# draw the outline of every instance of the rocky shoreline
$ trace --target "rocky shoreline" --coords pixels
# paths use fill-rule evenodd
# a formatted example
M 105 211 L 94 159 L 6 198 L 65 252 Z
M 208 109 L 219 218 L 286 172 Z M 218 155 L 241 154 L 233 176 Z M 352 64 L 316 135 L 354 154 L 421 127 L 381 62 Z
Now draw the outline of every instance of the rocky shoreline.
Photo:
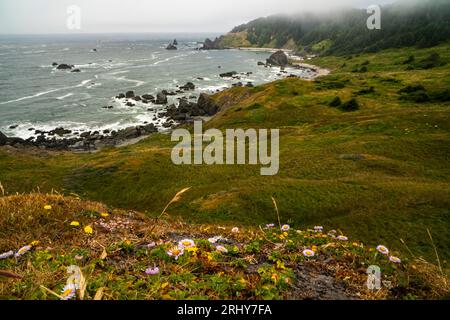
M 127 141 L 134 140 L 159 132 L 157 126 L 153 123 L 145 123 L 141 125 L 133 126 L 118 130 L 88 131 L 84 132 L 74 131 L 61 127 L 48 131 L 35 130 L 35 135 L 27 139 L 16 137 L 8 137 L 0 131 L 0 146 L 8 145 L 19 148 L 33 147 L 44 149 L 62 151 L 91 152 L 110 146 L 119 146 L 127 143 Z M 148 94 L 136 95 L 134 91 L 128 91 L 124 93 L 120 93 L 115 97 L 128 107 L 133 108 L 138 103 L 166 107 L 155 115 L 154 121 L 161 122 L 161 130 L 169 130 L 183 124 L 191 123 L 195 120 L 214 116 L 220 109 L 209 94 L 201 93 L 198 98 L 194 95 L 177 97 L 177 102 L 169 104 L 168 96 L 174 96 L 184 94 L 195 89 L 195 85 L 190 81 L 173 91 L 163 90 L 154 95 Z M 274 53 L 264 62 L 258 62 L 258 65 L 266 68 L 279 67 L 280 71 L 279 76 L 290 77 L 296 77 L 296 75 L 290 74 L 284 69 L 288 67 L 299 69 L 310 69 L 316 76 L 323 75 L 322 69 L 309 65 L 293 65 L 284 52 L 280 50 Z M 240 79 L 252 73 L 239 73 L 235 71 L 220 73 L 220 77 L 239 81 L 232 84 L 233 87 L 240 86 L 253 87 L 253 82 L 241 83 Z M 114 107 L 109 105 L 102 108 L 111 109 Z M 70 70 L 72 65 L 67 65 Z M 153 107 L 147 109 L 153 111 Z M 17 125 L 11 125 L 11 129 Z M 191 101 L 195 98 L 196 102 Z

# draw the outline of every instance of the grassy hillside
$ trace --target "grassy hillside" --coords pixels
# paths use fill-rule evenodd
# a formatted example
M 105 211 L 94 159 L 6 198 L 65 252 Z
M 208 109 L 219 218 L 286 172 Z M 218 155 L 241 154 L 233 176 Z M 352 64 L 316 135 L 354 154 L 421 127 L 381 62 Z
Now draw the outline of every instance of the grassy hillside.
M 245 33 L 250 46 L 277 48 L 285 47 L 307 53 L 336 54 L 342 54 L 366 52 L 376 52 L 384 49 L 411 46 L 423 48 L 431 47 L 450 40 L 450 3 L 445 0 L 429 0 L 403 1 L 399 0 L 390 5 L 386 5 L 381 8 L 381 30 L 369 30 L 366 25 L 367 20 L 370 16 L 365 9 L 337 10 L 329 14 L 309 14 L 276 15 L 257 19 L 236 27 L 227 35 L 228 43 L 230 38 L 235 37 L 238 44 L 243 42 L 238 40 Z
M 387 257 L 372 247 L 329 230 L 313 229 L 296 230 L 285 226 L 282 232 L 278 226 L 259 228 L 227 228 L 216 225 L 192 226 L 163 215 L 157 222 L 138 212 L 113 209 L 100 203 L 52 194 L 39 194 L 0 196 L 0 255 L 0 299 L 79 299 L 84 300 L 221 299 L 422 299 L 444 298 L 450 288 L 438 268 L 422 260 L 402 258 L 401 264 L 391 256 L 399 254 L 392 250 Z M 392 286 L 373 291 L 367 289 L 367 265 L 379 265 L 383 271 L 383 282 L 388 281 Z M 178 194 L 179 202 L 184 195 Z M 180 244 L 186 247 L 179 251 Z
M 190 186 L 192 190 L 169 210 L 171 215 L 196 223 L 215 223 L 226 226 L 237 224 L 253 227 L 273 221 L 272 196 L 276 198 L 284 221 L 299 229 L 309 226 L 322 225 L 327 229 L 338 229 L 373 246 L 382 243 L 407 255 L 422 256 L 436 262 L 435 249 L 426 231 L 429 227 L 443 267 L 448 267 L 447 260 L 450 256 L 450 163 L 450 112 L 448 98 L 450 83 L 450 44 L 430 49 L 401 49 L 357 56 L 319 58 L 311 62 L 332 69 L 332 74 L 313 82 L 296 79 L 288 79 L 253 88 L 234 88 L 214 96 L 224 109 L 206 126 L 218 128 L 280 128 L 280 173 L 272 177 L 260 177 L 259 166 L 174 166 L 169 158 L 173 144 L 168 135 L 158 134 L 131 146 L 88 154 L 58 153 L 0 148 L 0 180 L 7 193 L 38 191 L 49 192 L 53 189 L 65 194 L 75 193 L 83 198 L 100 201 L 115 207 L 138 210 L 154 217 L 177 190 Z M 352 104 L 345 104 L 355 98 L 360 110 L 344 111 Z M 342 104 L 336 108 L 329 105 L 340 97 Z

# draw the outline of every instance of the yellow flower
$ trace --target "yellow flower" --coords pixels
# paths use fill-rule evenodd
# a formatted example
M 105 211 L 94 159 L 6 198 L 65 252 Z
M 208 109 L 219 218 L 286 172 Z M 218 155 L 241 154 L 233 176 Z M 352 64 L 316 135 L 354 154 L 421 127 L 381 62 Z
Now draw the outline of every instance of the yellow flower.
M 161 287 L 162 289 L 166 288 L 169 284 L 170 283 L 166 282 L 162 284 Z
M 50 205 L 45 205 L 44 208 L 46 210 L 51 210 L 52 208 L 52 206 Z
M 100 215 L 105 218 L 110 216 L 109 215 L 108 213 L 107 213 L 101 213 Z
M 186 248 L 185 251 L 190 252 L 196 253 L 198 250 L 198 248 L 196 247 L 189 247 L 191 248 Z
M 38 241 L 34 241 L 30 243 L 30 246 L 33 247 L 37 246 L 40 242 Z
M 311 249 L 312 251 L 317 252 L 317 246 L 313 245 Z
M 70 226 L 79 227 L 80 225 L 81 224 L 77 221 L 72 221 L 70 224 Z
M 87 226 L 84 228 L 84 232 L 87 234 L 93 234 L 93 230 L 91 226 Z
M 271 279 L 275 282 L 277 282 L 279 278 L 279 276 L 277 274 L 273 273 L 271 277 Z

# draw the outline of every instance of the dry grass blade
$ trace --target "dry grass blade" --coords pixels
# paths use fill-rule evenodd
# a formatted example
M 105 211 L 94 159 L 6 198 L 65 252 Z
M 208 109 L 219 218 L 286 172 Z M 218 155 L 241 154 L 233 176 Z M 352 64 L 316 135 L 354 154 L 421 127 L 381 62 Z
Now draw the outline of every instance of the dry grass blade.
M 15 273 L 9 271 L 1 270 L 0 271 L 0 276 L 9 278 L 22 279 L 23 277 Z
M 5 196 L 5 190 L 1 182 L 0 183 L 0 190 L 3 196 Z
M 182 195 L 186 192 L 192 188 L 190 186 L 179 191 L 172 199 L 164 208 L 160 215 L 155 219 L 154 224 L 150 231 L 150 233 L 153 232 L 154 229 L 159 219 L 165 214 L 166 214 L 166 211 L 170 205 L 180 200 Z
M 42 285 L 40 285 L 40 288 L 57 297 L 62 300 L 63 300 L 62 296 L 61 296 L 53 291 L 49 289 Z
M 104 289 L 105 289 L 104 287 L 100 287 L 96 292 L 96 293 L 93 300 L 97 301 L 102 300 L 104 293 Z
M 277 203 L 274 197 L 271 197 L 276 211 L 278 223 L 281 230 L 281 222 L 278 208 Z
M 107 257 L 107 253 L 105 249 L 104 248 L 100 256 L 101 261 L 102 260 L 105 260 Z
M 79 288 L 79 296 L 80 300 L 83 300 L 84 298 L 87 285 L 86 279 L 85 278 L 81 271 L 80 271 Z
M 444 273 L 441 264 L 438 252 L 433 240 L 431 233 L 429 229 L 430 228 L 427 228 L 427 232 L 431 241 L 431 243 L 435 252 L 436 257 L 438 265 L 439 270 L 444 277 Z

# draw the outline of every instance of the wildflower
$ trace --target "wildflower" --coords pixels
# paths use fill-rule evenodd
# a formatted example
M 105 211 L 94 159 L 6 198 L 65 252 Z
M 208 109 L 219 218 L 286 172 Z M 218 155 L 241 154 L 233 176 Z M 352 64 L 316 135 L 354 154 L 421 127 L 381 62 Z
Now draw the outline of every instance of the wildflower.
M 272 224 L 266 224 L 266 229 L 271 229 L 275 227 L 275 224 L 271 223 Z
M 390 256 L 389 258 L 389 262 L 390 261 L 396 264 L 400 264 L 401 263 L 401 259 L 397 257 L 393 256 Z
M 87 226 L 84 228 L 84 232 L 87 234 L 93 234 L 93 230 L 91 226 Z
M 19 257 L 23 255 L 29 251 L 30 251 L 32 247 L 30 245 L 26 245 L 28 246 L 25 246 L 19 249 L 15 255 L 15 257 Z
M 290 226 L 286 224 L 281 227 L 281 231 L 286 232 L 290 230 Z
M 32 247 L 38 246 L 37 245 L 41 242 L 39 241 L 35 241 L 37 240 L 33 241 L 30 243 L 31 248 Z
M 315 226 L 314 229 L 315 232 L 322 232 L 323 231 L 323 227 L 321 226 Z
M 315 253 L 314 251 L 309 249 L 306 249 L 303 251 L 303 255 L 306 257 L 314 257 Z
M 216 245 L 216 250 L 221 253 L 228 253 L 228 251 L 224 246 L 218 245 L 217 247 Z
M 150 242 L 152 243 L 147 244 L 147 248 L 151 249 L 152 248 L 156 246 L 156 243 L 154 242 Z
M 160 271 L 158 267 L 154 266 L 156 267 L 146 269 L 145 272 L 148 275 L 155 275 L 159 274 Z
M 279 278 L 279 276 L 275 273 L 274 272 L 271 276 L 271 279 L 275 282 L 277 282 Z
M 234 233 L 238 233 L 239 232 L 239 228 L 235 227 L 233 228 L 232 228 L 231 232 Z
M 178 246 L 187 249 L 185 248 L 190 248 L 195 247 L 195 242 L 193 240 L 189 239 L 184 239 L 180 241 L 179 240 Z
M 221 236 L 217 236 L 215 237 L 209 238 L 208 241 L 213 244 L 217 243 L 218 241 L 222 239 L 222 238 Z
M 14 255 L 14 251 L 10 250 L 10 251 L 2 253 L 1 255 L 0 253 L 0 260 L 9 258 L 10 257 Z
M 76 293 L 76 285 L 71 283 L 72 284 L 67 284 L 62 290 L 60 295 L 62 300 L 69 300 L 75 297 Z
M 389 249 L 386 247 L 382 245 L 380 245 L 376 248 L 377 250 L 378 251 L 384 255 L 388 255 L 389 253 Z
M 180 256 L 184 254 L 184 247 L 176 246 L 171 248 L 170 248 L 167 252 L 168 255 L 175 258 L 175 260 L 178 260 L 179 256 Z
M 50 205 L 45 205 L 44 208 L 46 210 L 51 210 L 52 208 L 52 206 Z
M 107 213 L 102 213 L 100 214 L 102 218 L 103 216 L 104 218 L 109 217 L 109 214 Z
M 81 224 L 77 221 L 72 221 L 70 224 L 70 226 L 77 227 L 81 226 L 79 225 Z
M 348 241 L 348 237 L 341 235 L 340 235 L 336 238 L 340 241 Z

